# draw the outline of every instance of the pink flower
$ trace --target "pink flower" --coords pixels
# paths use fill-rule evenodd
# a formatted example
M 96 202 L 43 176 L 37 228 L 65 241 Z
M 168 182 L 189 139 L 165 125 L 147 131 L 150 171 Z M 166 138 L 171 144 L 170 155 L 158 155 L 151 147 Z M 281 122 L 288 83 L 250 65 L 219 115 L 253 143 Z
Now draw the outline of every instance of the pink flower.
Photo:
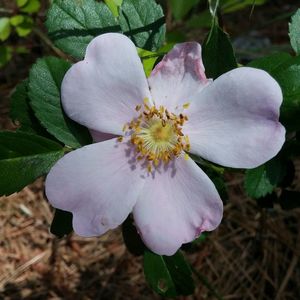
M 254 68 L 242 67 L 226 73 L 214 81 L 206 78 L 202 61 L 200 44 L 193 42 L 176 45 L 155 68 L 147 80 L 134 45 L 127 37 L 116 33 L 108 33 L 95 38 L 88 46 L 84 60 L 73 65 L 65 76 L 62 85 L 62 102 L 64 110 L 70 118 L 89 128 L 96 142 L 67 154 L 54 165 L 46 179 L 46 195 L 53 206 L 73 213 L 73 226 L 76 233 L 82 236 L 97 236 L 120 225 L 132 211 L 141 238 L 151 250 L 161 255 L 173 255 L 182 244 L 194 240 L 201 232 L 214 230 L 221 221 L 223 210 L 222 202 L 214 185 L 206 175 L 186 153 L 192 153 L 220 165 L 236 168 L 253 168 L 266 162 L 277 154 L 285 141 L 285 129 L 278 121 L 282 95 L 281 89 L 275 80 L 265 72 Z

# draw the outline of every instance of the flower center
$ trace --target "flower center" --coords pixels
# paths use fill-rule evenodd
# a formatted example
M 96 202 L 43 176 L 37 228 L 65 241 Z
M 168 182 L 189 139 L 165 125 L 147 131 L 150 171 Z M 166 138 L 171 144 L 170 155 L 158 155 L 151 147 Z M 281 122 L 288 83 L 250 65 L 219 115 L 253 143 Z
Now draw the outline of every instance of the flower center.
M 167 164 L 172 160 L 180 155 L 184 151 L 189 151 L 190 145 L 188 136 L 182 133 L 182 127 L 188 119 L 187 116 L 181 113 L 178 115 L 171 113 L 163 106 L 158 107 L 148 105 L 148 99 L 144 98 L 143 110 L 141 105 L 136 106 L 136 111 L 141 111 L 140 115 L 127 124 L 124 125 L 123 131 L 128 132 L 130 136 L 130 141 L 135 147 L 137 154 L 137 160 L 144 160 L 147 165 L 148 172 L 152 172 L 152 167 L 157 167 L 162 163 Z M 188 108 L 188 103 L 183 105 L 183 109 Z M 186 158 L 188 157 L 186 153 Z
M 169 122 L 164 124 L 164 127 L 160 119 L 156 119 L 158 120 L 153 120 L 152 124 L 149 127 L 149 132 L 150 136 L 156 143 L 161 144 L 165 143 L 174 139 L 175 135 L 175 133 L 172 126 Z

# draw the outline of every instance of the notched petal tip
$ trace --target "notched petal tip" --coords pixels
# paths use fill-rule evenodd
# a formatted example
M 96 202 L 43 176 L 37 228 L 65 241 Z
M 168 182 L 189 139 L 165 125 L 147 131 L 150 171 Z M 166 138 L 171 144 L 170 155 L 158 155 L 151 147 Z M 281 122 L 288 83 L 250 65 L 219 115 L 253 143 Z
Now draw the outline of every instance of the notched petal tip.
M 176 160 L 176 173 L 168 172 L 160 174 L 158 178 L 148 180 L 133 210 L 134 219 L 142 239 L 148 248 L 154 252 L 161 255 L 173 255 L 180 248 L 183 243 L 187 243 L 192 241 L 198 236 L 200 232 L 213 230 L 220 224 L 223 213 L 223 204 L 214 185 L 211 181 L 205 174 L 191 159 L 186 161 L 183 157 Z
M 176 44 L 171 51 L 164 56 L 163 60 L 156 65 L 151 74 L 151 76 L 155 76 L 158 72 L 165 72 L 169 71 L 171 76 L 171 72 L 174 71 L 179 73 L 179 71 L 191 73 L 194 79 L 202 82 L 206 82 L 207 80 L 205 73 L 205 69 L 202 61 L 201 52 L 201 45 L 196 42 L 188 42 L 184 43 Z
M 91 218 L 91 214 L 84 215 L 86 213 L 82 210 L 73 212 L 73 228 L 75 233 L 80 236 L 85 237 L 93 237 L 100 236 L 107 232 L 107 231 L 112 230 L 116 228 L 123 223 L 125 219 L 117 222 L 111 218 L 111 215 L 104 216 L 100 214 L 96 215 Z M 128 215 L 124 217 L 126 218 L 128 216 Z
M 113 139 L 102 142 L 89 145 L 71 152 L 66 155 L 55 164 L 50 171 L 46 179 L 46 194 L 49 201 L 54 207 L 73 213 L 73 221 L 74 231 L 78 234 L 84 236 L 96 236 L 116 227 L 121 224 L 132 210 L 135 204 L 144 182 L 140 177 L 139 172 L 133 172 L 129 163 L 127 153 L 128 148 L 127 143 L 119 143 L 116 139 Z M 134 188 L 128 188 L 128 186 L 134 186 Z
M 165 55 L 161 62 L 157 64 L 148 79 L 154 101 L 158 106 L 161 105 L 166 106 L 171 110 L 178 106 L 190 101 L 191 96 L 210 83 L 211 81 L 206 78 L 205 71 L 201 56 L 201 45 L 195 42 L 188 42 L 175 45 L 171 51 Z
M 87 47 L 85 59 L 73 65 L 66 74 L 62 82 L 62 104 L 65 111 L 68 116 L 75 121 L 91 129 L 105 133 L 121 135 L 123 125 L 136 116 L 135 106 L 142 103 L 144 98 L 151 99 L 149 88 L 142 64 L 137 52 L 136 48 L 130 39 L 123 35 L 118 33 L 107 33 L 94 38 Z
M 99 55 L 99 53 L 94 53 L 101 47 L 106 43 L 106 47 L 112 47 L 117 45 L 118 43 L 118 46 L 128 47 L 132 48 L 133 52 L 135 52 L 138 57 L 138 55 L 137 50 L 134 44 L 127 36 L 120 33 L 115 33 L 111 32 L 109 33 L 105 33 L 98 36 L 97 36 L 91 40 L 86 49 L 85 58 L 83 59 L 87 62 L 96 55 Z

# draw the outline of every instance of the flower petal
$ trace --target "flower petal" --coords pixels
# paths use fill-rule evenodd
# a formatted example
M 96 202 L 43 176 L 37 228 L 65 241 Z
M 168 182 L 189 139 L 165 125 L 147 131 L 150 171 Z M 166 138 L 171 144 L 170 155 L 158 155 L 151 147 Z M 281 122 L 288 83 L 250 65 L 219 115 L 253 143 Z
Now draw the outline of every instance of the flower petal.
M 85 59 L 75 64 L 69 69 L 64 78 L 62 84 L 62 101 L 63 107 L 69 117 L 79 123 L 91 129 L 107 133 L 118 134 L 122 134 L 123 125 L 131 120 L 137 113 L 135 110 L 136 105 L 141 104 L 145 97 L 150 98 L 150 94 L 147 81 L 143 69 L 142 64 L 133 43 L 126 36 L 116 33 L 107 33 L 94 38 L 87 47 Z
M 187 112 L 189 119 L 184 129 L 184 133 L 189 136 L 191 145 L 191 153 L 198 155 L 206 159 L 221 165 L 238 168 L 253 168 L 267 161 L 276 155 L 283 145 L 285 138 L 285 128 L 278 122 L 279 114 L 279 109 L 282 102 L 282 93 L 278 84 L 269 74 L 264 71 L 252 68 L 244 67 L 233 70 L 222 75 L 197 95 L 193 97 L 191 106 Z
M 153 100 L 157 106 L 164 105 L 171 111 L 175 112 L 175 107 L 183 105 L 191 100 L 191 96 L 199 91 L 210 82 L 205 76 L 203 63 L 201 57 L 201 45 L 195 42 L 189 42 L 187 43 L 177 44 L 163 59 L 154 69 L 148 79 Z
M 146 245 L 154 252 L 161 255 L 173 255 L 183 243 L 189 242 L 193 240 L 204 231 L 210 231 L 216 228 L 219 224 L 221 220 L 223 211 L 223 204 L 214 185 L 202 170 L 190 159 L 186 160 L 181 157 L 176 160 L 174 167 L 160 174 L 156 172 L 154 177 L 149 177 L 137 202 L 133 211 L 135 223 L 142 238 Z
M 51 204 L 55 207 L 64 210 L 69 211 L 73 213 L 73 224 L 75 232 L 82 236 L 93 236 L 100 235 L 108 230 L 116 227 L 123 222 L 131 211 L 144 184 L 144 180 L 140 177 L 139 172 L 134 171 L 128 160 L 128 144 L 116 142 L 116 139 L 106 141 L 86 146 L 68 154 L 58 161 L 51 170 L 46 179 L 46 194 Z

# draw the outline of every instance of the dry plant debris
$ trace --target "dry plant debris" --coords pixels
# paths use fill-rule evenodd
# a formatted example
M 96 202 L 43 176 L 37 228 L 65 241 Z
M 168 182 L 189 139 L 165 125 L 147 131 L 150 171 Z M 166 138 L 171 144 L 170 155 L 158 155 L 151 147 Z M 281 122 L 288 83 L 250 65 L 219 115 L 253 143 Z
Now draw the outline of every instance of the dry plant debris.
M 53 211 L 45 200 L 43 192 L 43 180 L 39 179 L 32 185 L 25 188 L 19 193 L 0 198 L 0 291 L 1 299 L 161 299 L 147 288 L 143 275 L 141 258 L 137 258 L 128 253 L 123 243 L 120 230 L 112 231 L 99 238 L 81 238 L 75 235 L 59 240 L 49 233 L 49 226 L 52 219 Z M 186 253 L 194 269 L 201 274 L 200 278 L 195 277 L 197 284 L 195 296 L 183 297 L 179 299 L 217 299 L 204 283 L 205 279 L 224 299 L 294 299 L 299 299 L 300 267 L 299 263 L 300 245 L 299 235 L 300 219 L 300 210 L 282 211 L 278 206 L 271 210 L 258 209 L 254 201 L 243 196 L 241 185 L 242 177 L 238 175 L 232 176 L 228 180 L 230 200 L 226 206 L 224 219 L 219 229 L 209 235 L 207 239 Z

